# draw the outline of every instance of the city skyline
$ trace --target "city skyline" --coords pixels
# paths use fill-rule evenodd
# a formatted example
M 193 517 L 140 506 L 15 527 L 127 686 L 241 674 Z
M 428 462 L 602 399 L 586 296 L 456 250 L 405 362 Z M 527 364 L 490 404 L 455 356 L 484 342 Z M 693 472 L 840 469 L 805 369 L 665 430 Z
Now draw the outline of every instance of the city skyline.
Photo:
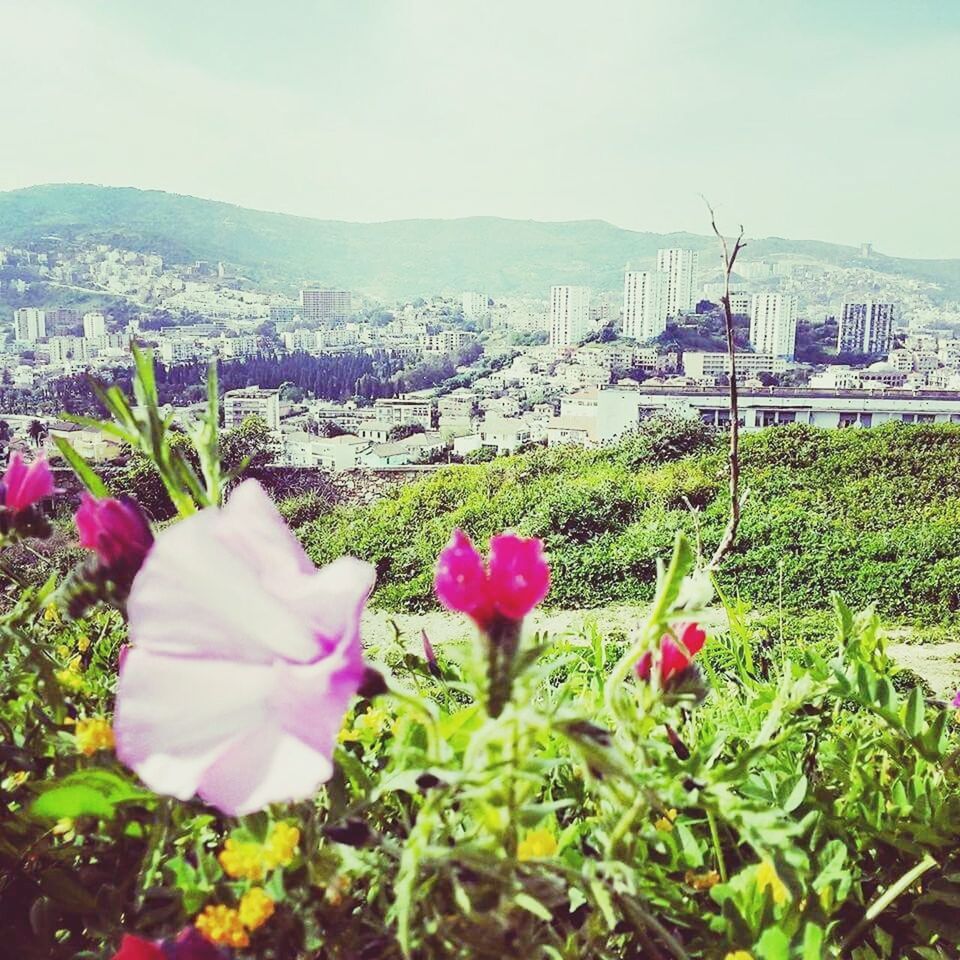
M 960 50 L 960 8 L 941 3 L 814 3 L 742 4 L 732 11 L 701 2 L 684 5 L 610 3 L 598 11 L 571 4 L 486 5 L 480 10 L 433 4 L 291 2 L 279 13 L 256 4 L 211 2 L 199 9 L 176 0 L 160 9 L 105 1 L 94 6 L 41 0 L 5 18 L 17 40 L 0 64 L 0 77 L 13 96 L 4 117 L 10 155 L 0 176 L 0 190 L 52 181 L 128 185 L 218 199 L 252 208 L 357 222 L 484 215 L 550 221 L 601 219 L 633 230 L 706 232 L 705 193 L 729 231 L 742 221 L 750 235 L 821 239 L 855 246 L 867 240 L 889 255 L 941 258 L 960 257 L 953 224 L 960 214 L 950 169 L 960 136 L 944 119 L 951 114 L 960 82 L 947 68 Z M 36 53 L 43 49 L 45 70 L 36 71 Z

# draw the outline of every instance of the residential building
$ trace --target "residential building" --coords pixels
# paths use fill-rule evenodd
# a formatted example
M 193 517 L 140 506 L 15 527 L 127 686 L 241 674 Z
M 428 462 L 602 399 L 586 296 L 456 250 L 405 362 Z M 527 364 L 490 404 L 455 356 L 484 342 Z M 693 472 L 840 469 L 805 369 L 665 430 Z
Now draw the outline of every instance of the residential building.
M 98 340 L 106 335 L 106 318 L 103 313 L 94 311 L 83 314 L 83 335 L 85 339 L 92 340 Z
M 729 372 L 729 358 L 727 353 L 722 351 L 714 352 L 684 351 L 683 356 L 683 371 L 685 375 L 694 379 L 715 378 Z M 739 350 L 736 354 L 736 365 L 738 382 L 762 372 L 774 374 L 784 373 L 789 363 L 784 359 L 768 353 L 753 353 Z
M 468 320 L 480 320 L 486 317 L 489 311 L 489 300 L 487 294 L 479 292 L 468 291 L 462 294 L 462 309 L 464 318 Z
M 625 276 L 622 329 L 623 336 L 642 341 L 652 339 L 665 331 L 667 320 L 667 275 L 659 272 L 626 270 Z
M 694 284 L 698 269 L 698 252 L 678 248 L 660 249 L 657 256 L 657 271 L 665 275 L 666 281 L 665 297 L 666 301 L 666 313 L 668 317 L 677 317 L 681 312 L 692 309 L 695 305 Z
M 797 321 L 797 296 L 765 293 L 753 296 L 750 318 L 750 340 L 757 354 L 767 354 L 792 360 L 795 352 Z
M 472 332 L 456 329 L 442 330 L 434 335 L 425 335 L 420 337 L 420 343 L 425 352 L 445 354 L 451 354 L 456 353 L 464 349 L 475 341 L 476 337 Z
M 873 355 L 888 353 L 893 345 L 893 331 L 897 315 L 896 304 L 887 302 L 867 301 L 869 302 L 845 302 L 840 316 L 837 347 L 839 352 Z
M 515 417 L 494 417 L 485 419 L 480 428 L 481 445 L 495 447 L 498 454 L 509 454 L 514 452 L 532 439 L 530 426 L 524 421 Z
M 352 313 L 351 295 L 349 291 L 326 288 L 307 288 L 300 291 L 303 320 L 310 321 L 330 322 L 347 318 Z
M 27 343 L 34 343 L 38 340 L 46 337 L 46 316 L 43 310 L 35 308 L 21 308 L 14 311 L 15 340 Z
M 238 427 L 249 417 L 254 416 L 264 421 L 271 431 L 280 431 L 279 402 L 279 390 L 262 389 L 258 386 L 225 392 L 223 397 L 224 425 L 227 429 Z
M 401 396 L 400 398 L 379 399 L 374 402 L 375 413 L 378 418 L 393 425 L 416 423 L 431 429 L 433 419 L 434 403 L 432 399 Z
M 575 346 L 588 334 L 590 326 L 590 288 L 582 286 L 556 285 L 551 288 L 550 315 L 550 343 L 554 346 Z

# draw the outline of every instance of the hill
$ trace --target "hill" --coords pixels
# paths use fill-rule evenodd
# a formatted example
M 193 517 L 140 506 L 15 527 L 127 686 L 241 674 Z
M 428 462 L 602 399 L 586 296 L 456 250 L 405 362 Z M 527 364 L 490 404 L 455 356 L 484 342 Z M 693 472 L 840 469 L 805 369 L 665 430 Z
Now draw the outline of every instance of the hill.
M 696 534 L 689 503 L 698 509 L 697 524 L 707 550 L 718 543 L 727 508 L 724 455 L 719 438 L 698 423 L 650 421 L 637 436 L 598 452 L 555 448 L 478 465 L 447 468 L 388 499 L 363 508 L 339 508 L 297 529 L 315 561 L 323 563 L 347 551 L 377 564 L 377 604 L 388 609 L 424 610 L 433 606 L 431 565 L 455 526 L 481 541 L 504 528 L 543 538 L 555 573 L 549 603 L 562 609 L 651 599 L 657 559 L 667 555 L 678 528 Z M 960 466 L 960 426 L 893 426 L 864 430 L 822 431 L 800 426 L 772 429 L 743 438 L 743 483 L 750 492 L 737 547 L 724 564 L 721 583 L 725 591 L 757 605 L 803 611 L 825 608 L 834 589 L 855 607 L 874 603 L 888 616 L 930 623 L 951 619 L 960 608 L 960 494 L 954 481 Z
M 624 264 L 649 265 L 660 247 L 682 245 L 717 257 L 714 238 L 686 233 L 662 234 L 625 230 L 602 221 L 538 222 L 483 217 L 449 220 L 413 220 L 370 223 L 319 220 L 247 209 L 229 204 L 156 191 L 74 184 L 53 184 L 0 193 L 0 243 L 31 243 L 46 237 L 107 242 L 132 249 L 159 253 L 171 261 L 222 260 L 234 265 L 251 278 L 293 287 L 302 282 L 330 283 L 388 299 L 478 289 L 504 295 L 543 296 L 554 282 L 580 283 L 611 290 L 620 288 Z M 856 248 L 826 243 L 769 238 L 750 241 L 749 256 L 790 255 L 843 266 L 863 266 L 941 284 L 945 297 L 960 296 L 960 260 L 907 260 L 875 254 L 868 260 L 861 259 Z

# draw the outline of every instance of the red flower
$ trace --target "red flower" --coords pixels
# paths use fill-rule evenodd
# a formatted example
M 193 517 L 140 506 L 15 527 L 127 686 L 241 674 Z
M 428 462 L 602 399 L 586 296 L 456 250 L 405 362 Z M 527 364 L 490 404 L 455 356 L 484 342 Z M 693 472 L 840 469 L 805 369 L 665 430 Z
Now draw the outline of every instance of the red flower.
M 661 639 L 659 651 L 659 673 L 661 685 L 665 685 L 672 677 L 686 669 L 694 657 L 702 648 L 706 639 L 706 634 L 695 621 L 679 626 L 680 646 L 670 634 L 665 634 Z M 639 678 L 646 681 L 650 679 L 653 662 L 653 652 L 646 652 L 636 665 L 635 670 Z
M 489 561 L 486 565 L 468 536 L 456 528 L 449 544 L 439 555 L 435 579 L 435 588 L 439 601 L 450 610 L 467 614 L 482 628 L 486 627 L 496 614 L 513 621 L 522 620 L 547 594 L 550 582 L 550 568 L 544 556 L 542 542 L 534 538 L 523 538 L 511 533 L 504 533 L 491 538 Z
M 112 960 L 165 960 L 165 955 L 161 947 L 153 942 L 128 934 L 123 937 L 119 950 L 113 956 Z
M 13 513 L 21 512 L 54 493 L 53 476 L 46 459 L 41 456 L 27 467 L 20 453 L 15 453 L 10 461 L 0 486 L 4 506 Z
M 153 543 L 153 537 L 148 523 L 136 503 L 130 499 L 118 500 L 110 498 L 97 499 L 84 492 L 80 507 L 74 516 L 81 545 L 96 552 L 104 567 L 111 568 L 122 566 L 134 571 L 138 570 Z

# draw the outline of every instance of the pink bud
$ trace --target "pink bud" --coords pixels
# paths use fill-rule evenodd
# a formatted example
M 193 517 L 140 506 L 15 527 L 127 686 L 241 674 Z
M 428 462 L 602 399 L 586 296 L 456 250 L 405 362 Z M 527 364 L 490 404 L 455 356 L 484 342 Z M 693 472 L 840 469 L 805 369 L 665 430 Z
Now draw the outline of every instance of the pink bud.
M 500 614 L 510 619 L 519 620 L 526 616 L 548 593 L 550 582 L 550 568 L 544 556 L 542 542 L 535 538 L 523 538 L 511 533 L 504 533 L 490 539 L 488 586 L 491 600 Z
M 960 691 L 959 689 L 952 702 L 952 706 L 960 709 Z
M 492 611 L 487 592 L 487 576 L 482 558 L 467 535 L 459 529 L 455 529 L 448 545 L 439 555 L 435 578 L 435 591 L 440 602 L 451 611 L 464 613 L 471 617 L 482 627 L 489 621 Z
M 428 669 L 431 675 L 438 679 L 442 676 L 432 644 L 425 630 L 421 630 L 422 640 L 424 655 Z
M 695 621 L 684 625 L 680 633 L 680 645 L 667 633 L 661 639 L 660 648 L 659 671 L 661 685 L 665 685 L 671 678 L 688 667 L 694 657 L 702 648 L 706 639 L 706 634 Z M 646 652 L 637 664 L 634 670 L 642 680 L 649 681 L 653 662 L 653 652 Z
M 98 499 L 84 492 L 80 507 L 74 516 L 81 545 L 96 552 L 105 568 L 123 567 L 134 572 L 139 569 L 153 542 L 153 537 L 148 523 L 136 503 L 130 499 L 118 500 L 110 498 Z
M 46 459 L 41 456 L 27 467 L 19 453 L 15 453 L 10 461 L 2 481 L 3 501 L 7 509 L 15 513 L 25 510 L 46 497 L 51 496 L 54 492 L 53 476 Z

